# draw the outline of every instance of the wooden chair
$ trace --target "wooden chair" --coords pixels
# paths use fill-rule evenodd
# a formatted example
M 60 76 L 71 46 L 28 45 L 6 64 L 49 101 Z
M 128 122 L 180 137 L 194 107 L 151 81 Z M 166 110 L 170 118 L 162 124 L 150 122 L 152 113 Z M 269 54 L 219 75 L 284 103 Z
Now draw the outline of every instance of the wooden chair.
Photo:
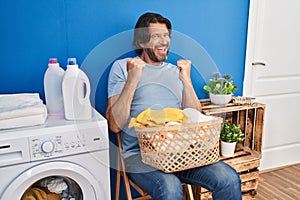
M 116 185 L 115 200 L 119 200 L 120 198 L 120 190 L 121 176 L 123 177 L 124 185 L 125 186 L 126 198 L 128 200 L 151 200 L 152 198 L 151 196 L 144 191 L 136 184 L 131 180 L 128 177 L 125 170 L 125 166 L 124 161 L 121 156 L 122 148 L 122 144 L 121 137 L 120 133 L 117 133 L 118 152 L 117 153 L 117 166 L 116 181 Z M 192 189 L 191 185 L 183 183 L 183 189 L 185 199 L 194 200 Z M 140 197 L 134 198 L 132 198 L 131 189 L 132 186 L 140 195 Z

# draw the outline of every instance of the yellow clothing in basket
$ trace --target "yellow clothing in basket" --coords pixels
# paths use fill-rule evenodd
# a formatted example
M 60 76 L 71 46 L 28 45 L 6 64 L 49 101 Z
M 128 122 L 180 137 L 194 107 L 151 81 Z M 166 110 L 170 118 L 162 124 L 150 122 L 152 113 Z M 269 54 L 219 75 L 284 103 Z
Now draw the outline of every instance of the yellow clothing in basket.
M 166 108 L 162 110 L 153 110 L 149 108 L 142 112 L 136 117 L 138 118 L 132 118 L 129 124 L 128 128 L 137 127 L 156 126 L 160 126 L 170 122 L 186 123 L 188 119 L 187 115 L 185 115 L 181 109 L 173 108 Z

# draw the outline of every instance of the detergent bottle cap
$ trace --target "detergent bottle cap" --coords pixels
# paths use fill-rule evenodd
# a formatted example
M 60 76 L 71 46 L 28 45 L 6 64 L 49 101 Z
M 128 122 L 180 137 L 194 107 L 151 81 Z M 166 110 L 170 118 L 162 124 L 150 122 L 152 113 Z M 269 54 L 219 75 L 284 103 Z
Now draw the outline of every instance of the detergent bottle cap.
M 57 58 L 50 58 L 49 61 L 50 64 L 56 64 L 57 62 Z
M 67 62 L 69 66 L 70 65 L 76 65 L 77 63 L 76 58 L 68 58 Z

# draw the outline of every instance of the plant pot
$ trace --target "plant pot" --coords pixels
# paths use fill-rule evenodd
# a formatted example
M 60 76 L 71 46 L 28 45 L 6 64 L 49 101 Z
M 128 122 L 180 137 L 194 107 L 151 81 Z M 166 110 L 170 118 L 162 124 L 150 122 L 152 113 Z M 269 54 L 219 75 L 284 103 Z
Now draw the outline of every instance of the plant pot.
M 212 103 L 215 104 L 223 105 L 229 103 L 232 98 L 232 94 L 215 94 L 209 93 L 209 97 Z
M 225 157 L 232 157 L 234 154 L 235 149 L 236 145 L 236 142 L 232 142 L 230 143 L 222 141 L 221 142 L 221 155 Z

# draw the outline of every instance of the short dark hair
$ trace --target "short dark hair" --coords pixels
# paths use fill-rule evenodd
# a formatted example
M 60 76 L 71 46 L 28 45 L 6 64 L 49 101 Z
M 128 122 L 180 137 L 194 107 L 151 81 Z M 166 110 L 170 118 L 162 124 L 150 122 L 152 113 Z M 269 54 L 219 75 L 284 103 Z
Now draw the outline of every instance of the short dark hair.
M 151 13 L 149 12 L 142 15 L 141 15 L 136 24 L 134 32 L 134 38 L 132 44 L 137 54 L 141 54 L 142 52 L 142 48 L 140 45 L 140 43 L 145 43 L 149 42 L 150 38 L 150 35 L 148 29 L 150 23 L 162 23 L 166 24 L 167 28 L 169 32 L 169 35 L 171 35 L 172 27 L 172 25 L 170 21 L 166 18 L 161 15 L 156 13 Z

